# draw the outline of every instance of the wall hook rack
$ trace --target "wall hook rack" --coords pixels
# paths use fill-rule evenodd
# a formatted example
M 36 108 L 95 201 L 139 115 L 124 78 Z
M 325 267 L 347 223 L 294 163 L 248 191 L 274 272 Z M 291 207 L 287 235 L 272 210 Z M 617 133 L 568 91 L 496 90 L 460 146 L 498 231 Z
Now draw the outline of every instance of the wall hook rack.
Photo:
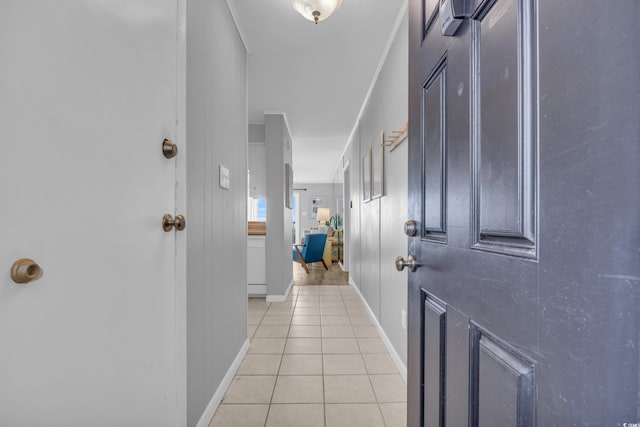
M 389 152 L 393 151 L 396 147 L 408 137 L 408 122 L 406 122 L 400 130 L 393 130 L 391 135 L 384 140 L 383 147 L 389 147 Z

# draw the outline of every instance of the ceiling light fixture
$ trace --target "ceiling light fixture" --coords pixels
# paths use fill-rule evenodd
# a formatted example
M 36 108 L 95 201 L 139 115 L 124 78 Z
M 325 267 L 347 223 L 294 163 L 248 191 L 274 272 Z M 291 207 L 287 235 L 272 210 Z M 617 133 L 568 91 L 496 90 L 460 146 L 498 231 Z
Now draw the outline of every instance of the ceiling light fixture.
M 293 7 L 303 16 L 308 20 L 313 21 L 317 24 L 318 22 L 328 18 L 330 15 L 340 7 L 342 0 L 292 0 Z

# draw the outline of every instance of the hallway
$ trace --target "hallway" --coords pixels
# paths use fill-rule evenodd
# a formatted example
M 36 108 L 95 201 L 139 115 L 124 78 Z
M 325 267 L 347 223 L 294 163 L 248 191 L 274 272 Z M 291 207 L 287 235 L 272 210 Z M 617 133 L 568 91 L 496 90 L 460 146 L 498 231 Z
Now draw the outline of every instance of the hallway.
M 358 296 L 349 285 L 295 285 L 285 303 L 267 303 L 264 299 L 250 298 L 248 306 L 248 335 L 251 339 L 251 346 L 209 427 L 313 427 L 406 426 L 406 384 L 398 372 Z

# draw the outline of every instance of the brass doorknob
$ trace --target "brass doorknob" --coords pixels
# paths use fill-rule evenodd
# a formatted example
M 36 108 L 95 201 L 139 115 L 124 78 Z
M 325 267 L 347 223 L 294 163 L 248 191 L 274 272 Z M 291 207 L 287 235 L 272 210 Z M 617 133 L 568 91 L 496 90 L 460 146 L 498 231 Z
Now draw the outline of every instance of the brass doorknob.
M 415 258 L 411 255 L 409 255 L 406 261 L 402 256 L 398 256 L 396 259 L 395 264 L 397 271 L 403 271 L 406 266 L 410 272 L 414 272 L 416 269 L 418 265 L 416 262 Z
M 163 222 L 162 226 L 164 231 L 167 232 L 171 231 L 174 226 L 177 231 L 181 231 L 185 229 L 186 225 L 186 218 L 182 215 L 176 215 L 175 220 L 171 214 L 165 214 L 163 217 Z
M 16 283 L 23 284 L 39 279 L 43 273 L 41 267 L 34 261 L 30 259 L 26 258 L 21 258 L 16 261 L 12 266 L 11 271 L 11 276 L 12 280 Z
M 174 157 L 178 154 L 178 148 L 176 144 L 171 141 L 167 139 L 164 139 L 163 142 L 162 147 L 163 155 L 168 159 L 170 159 Z

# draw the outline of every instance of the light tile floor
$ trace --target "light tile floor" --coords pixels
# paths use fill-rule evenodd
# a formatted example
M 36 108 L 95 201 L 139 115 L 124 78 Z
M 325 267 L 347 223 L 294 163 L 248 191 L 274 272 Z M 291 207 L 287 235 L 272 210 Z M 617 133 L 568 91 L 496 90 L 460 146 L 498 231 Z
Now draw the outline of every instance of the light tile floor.
M 406 425 L 406 387 L 360 300 L 350 286 L 332 284 L 327 286 L 294 285 L 288 300 L 282 303 L 268 303 L 263 299 L 249 299 L 248 332 L 251 341 L 250 348 L 209 427 L 377 427 L 397 427 Z

